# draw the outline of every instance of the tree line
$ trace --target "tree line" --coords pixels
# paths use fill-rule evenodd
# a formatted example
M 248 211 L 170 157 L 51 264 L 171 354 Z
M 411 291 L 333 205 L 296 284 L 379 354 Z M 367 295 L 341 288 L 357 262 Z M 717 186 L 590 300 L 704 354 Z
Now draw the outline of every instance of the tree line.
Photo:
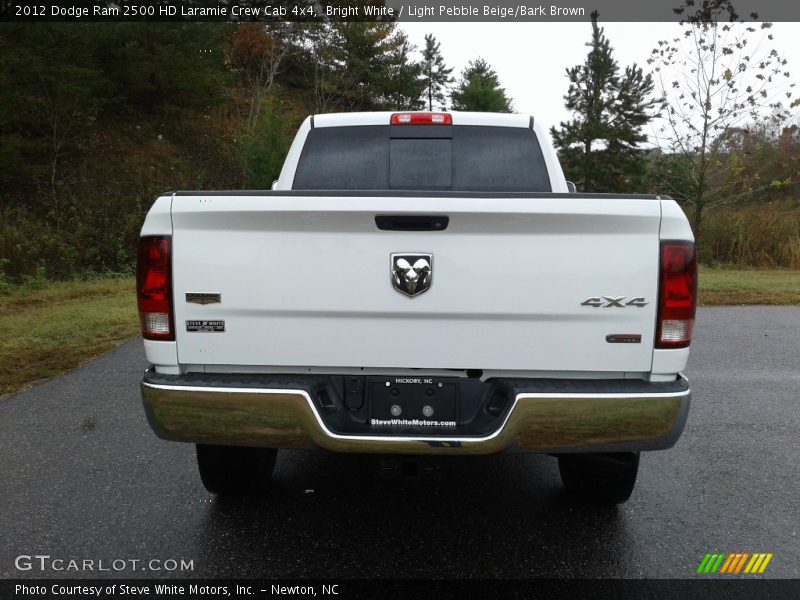
M 443 59 L 439 42 L 429 34 L 423 48 L 414 48 L 395 22 L 333 23 L 180 23 L 3 24 L 0 28 L 0 283 L 38 275 L 52 277 L 131 272 L 138 229 L 154 196 L 171 189 L 268 189 L 277 176 L 296 127 L 308 113 L 344 111 L 443 109 L 512 111 L 511 103 L 491 66 L 478 56 L 456 78 Z
M 579 190 L 589 192 L 646 192 L 670 195 L 683 204 L 690 217 L 696 238 L 703 239 L 704 214 L 710 209 L 750 201 L 765 201 L 795 197 L 800 179 L 800 122 L 788 118 L 799 105 L 787 63 L 775 46 L 770 23 L 744 24 L 728 0 L 708 4 L 685 3 L 679 36 L 658 42 L 648 58 L 649 71 L 635 64 L 621 68 L 596 13 L 592 13 L 590 48 L 584 63 L 566 70 L 569 86 L 564 101 L 573 118 L 550 130 L 567 176 L 578 185 Z
M 131 272 L 138 229 L 155 195 L 174 189 L 268 189 L 277 176 L 296 127 L 308 113 L 373 110 L 466 110 L 511 112 L 515 108 L 492 65 L 477 56 L 456 77 L 434 35 L 426 35 L 422 48 L 415 48 L 395 22 L 367 23 L 183 23 L 3 24 L 0 28 L 0 285 L 38 276 L 55 278 Z M 567 70 L 565 104 L 572 117 L 550 130 L 568 178 L 585 192 L 642 192 L 670 194 L 682 203 L 702 240 L 706 211 L 728 204 L 794 199 L 800 174 L 800 138 L 797 127 L 786 127 L 787 109 L 796 107 L 787 63 L 775 49 L 768 24 L 748 26 L 715 19 L 685 19 L 682 36 L 658 42 L 645 66 L 618 64 L 608 37 L 593 14 L 585 61 Z M 732 255 L 719 249 L 711 226 L 706 243 L 708 260 Z M 800 257 L 800 227 L 795 233 Z

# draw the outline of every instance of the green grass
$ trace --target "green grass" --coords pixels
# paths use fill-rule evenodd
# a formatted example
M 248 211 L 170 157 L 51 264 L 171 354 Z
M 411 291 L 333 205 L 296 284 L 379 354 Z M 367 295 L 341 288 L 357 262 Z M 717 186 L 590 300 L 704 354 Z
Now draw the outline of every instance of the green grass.
M 134 290 L 135 286 L 132 278 L 43 283 L 38 282 L 14 288 L 0 296 L 0 396 L 16 391 L 33 382 L 51 377 L 77 367 L 87 360 L 115 347 L 122 341 L 139 333 Z
M 750 270 L 719 268 L 701 268 L 699 276 L 699 302 L 701 306 L 720 305 L 800 305 L 800 270 Z
M 34 382 L 49 378 L 77 367 L 89 359 L 116 347 L 121 342 L 137 334 L 138 330 L 133 278 L 55 283 L 34 282 L 0 294 L 0 396 L 14 392 Z M 800 270 L 750 270 L 714 268 L 701 268 L 699 297 L 701 305 L 745 305 L 749 304 L 800 305 Z

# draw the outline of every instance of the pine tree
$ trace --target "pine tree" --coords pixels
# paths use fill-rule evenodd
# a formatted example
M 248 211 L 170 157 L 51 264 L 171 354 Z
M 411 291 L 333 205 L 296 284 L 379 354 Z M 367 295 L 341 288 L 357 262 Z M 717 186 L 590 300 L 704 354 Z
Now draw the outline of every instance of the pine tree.
M 565 97 L 566 108 L 575 114 L 575 118 L 551 130 L 555 145 L 559 150 L 567 178 L 575 180 L 583 192 L 617 192 L 630 190 L 642 170 L 643 158 L 638 146 L 648 138 L 640 131 L 651 119 L 650 109 L 658 100 L 648 98 L 653 89 L 651 77 L 634 64 L 621 73 L 608 39 L 597 23 L 597 12 L 592 13 L 592 41 L 586 45 L 591 48 L 584 63 L 566 70 L 570 85 Z
M 455 110 L 493 112 L 512 112 L 511 99 L 507 97 L 504 88 L 500 87 L 499 79 L 496 73 L 484 59 L 480 58 L 474 61 L 470 61 L 462 73 L 461 80 L 451 95 L 452 108 Z
M 423 79 L 425 83 L 428 103 L 428 110 L 433 110 L 435 100 L 443 111 L 444 110 L 446 98 L 445 92 L 448 86 L 453 80 L 450 76 L 453 69 L 446 67 L 445 63 L 440 51 L 440 45 L 432 34 L 425 34 L 425 47 L 423 51 Z
M 341 97 L 340 105 L 343 110 L 371 110 L 392 109 L 400 106 L 417 108 L 422 89 L 418 64 L 410 60 L 411 47 L 406 36 L 394 22 L 348 22 L 333 22 L 328 51 L 333 76 L 329 82 L 336 86 Z M 401 82 L 404 88 L 397 90 Z
M 398 34 L 403 41 L 390 58 L 389 69 L 389 75 L 382 84 L 382 96 L 384 100 L 384 108 L 391 110 L 418 110 L 424 108 L 424 103 L 421 98 L 425 83 L 422 77 L 423 69 L 423 63 L 413 61 L 410 57 L 415 47 L 409 43 L 405 35 L 399 32 Z

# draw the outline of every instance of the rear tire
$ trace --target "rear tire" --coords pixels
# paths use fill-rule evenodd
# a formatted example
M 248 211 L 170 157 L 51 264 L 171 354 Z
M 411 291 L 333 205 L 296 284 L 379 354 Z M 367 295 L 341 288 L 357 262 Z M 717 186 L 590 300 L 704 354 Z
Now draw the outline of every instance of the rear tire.
M 269 489 L 278 449 L 196 444 L 196 454 L 199 471 L 204 486 L 209 492 L 223 496 L 243 496 L 264 495 Z
M 592 504 L 611 506 L 623 503 L 631 496 L 637 477 L 639 461 L 639 452 L 631 453 L 583 454 L 570 454 L 558 456 L 560 474 L 564 486 L 568 493 L 573 493 Z

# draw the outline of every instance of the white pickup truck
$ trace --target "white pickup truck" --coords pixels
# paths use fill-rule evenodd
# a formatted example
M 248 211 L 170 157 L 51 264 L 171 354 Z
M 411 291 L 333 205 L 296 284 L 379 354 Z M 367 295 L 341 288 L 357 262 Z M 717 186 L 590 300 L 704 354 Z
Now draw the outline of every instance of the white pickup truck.
M 141 232 L 137 277 L 138 303 L 148 367 L 141 388 L 146 414 L 155 432 L 164 439 L 195 443 L 200 474 L 207 490 L 220 494 L 256 494 L 268 488 L 278 448 L 323 448 L 337 452 L 460 455 L 517 451 L 555 454 L 565 488 L 597 503 L 623 503 L 633 491 L 641 451 L 671 448 L 683 430 L 691 397 L 684 370 L 694 325 L 697 275 L 693 236 L 684 214 L 672 199 L 656 196 L 571 193 L 545 131 L 532 117 L 517 114 L 377 112 L 314 115 L 303 122 L 272 191 L 186 191 L 164 194 L 155 201 Z

